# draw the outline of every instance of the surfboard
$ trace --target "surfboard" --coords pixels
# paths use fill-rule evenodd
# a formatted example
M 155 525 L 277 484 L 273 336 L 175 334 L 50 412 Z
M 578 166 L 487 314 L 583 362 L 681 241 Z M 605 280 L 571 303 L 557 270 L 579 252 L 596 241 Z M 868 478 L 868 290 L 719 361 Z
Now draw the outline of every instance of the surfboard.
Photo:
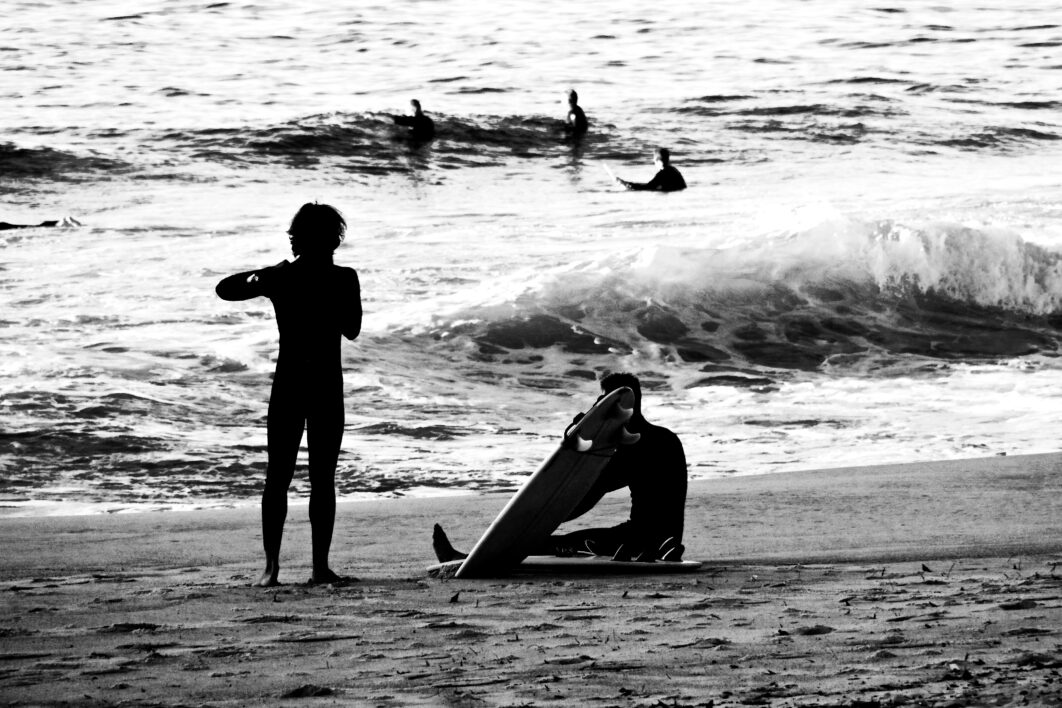
M 459 578 L 496 577 L 509 571 L 543 543 L 556 528 L 566 520 L 593 485 L 619 445 L 637 441 L 638 436 L 627 432 L 624 426 L 633 414 L 635 399 L 631 389 L 622 387 L 600 398 L 579 421 L 568 429 L 560 445 L 526 481 L 493 521 L 454 574 Z
M 616 176 L 611 169 L 604 161 L 599 163 L 605 171 L 609 177 L 612 182 L 620 183 L 620 180 Z
M 658 561 L 650 562 L 616 561 L 607 556 L 578 555 L 571 557 L 543 556 L 529 556 L 518 565 L 509 570 L 514 574 L 557 575 L 616 575 L 684 573 L 695 572 L 703 566 L 700 561 Z M 450 578 L 455 576 L 463 561 L 457 560 L 431 566 L 427 569 L 430 577 Z

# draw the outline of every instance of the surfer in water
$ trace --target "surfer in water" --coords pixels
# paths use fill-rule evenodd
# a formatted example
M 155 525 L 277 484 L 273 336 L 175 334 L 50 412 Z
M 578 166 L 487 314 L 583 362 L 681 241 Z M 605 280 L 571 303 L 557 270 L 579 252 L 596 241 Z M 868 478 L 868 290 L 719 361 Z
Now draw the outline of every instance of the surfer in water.
M 435 129 L 434 122 L 423 111 L 419 100 L 415 99 L 409 101 L 414 114 L 410 115 L 391 115 L 395 124 L 401 125 L 409 127 L 408 137 L 414 141 L 427 141 L 432 139 L 435 134 Z
M 281 340 L 268 408 L 266 481 L 262 497 L 262 528 L 266 567 L 255 586 L 278 586 L 280 548 L 287 511 L 287 495 L 304 431 L 308 437 L 310 485 L 309 517 L 312 529 L 312 584 L 340 582 L 344 580 L 330 569 L 328 560 L 333 531 L 336 506 L 334 478 L 344 427 L 343 383 L 340 353 L 341 336 L 353 341 L 360 333 L 362 317 L 359 277 L 354 269 L 333 264 L 333 253 L 345 237 L 346 223 L 339 211 L 329 205 L 305 204 L 295 215 L 288 231 L 294 260 L 229 276 L 217 285 L 216 292 L 223 300 L 235 301 L 264 296 L 273 302 Z
M 631 506 L 630 519 L 614 527 L 586 529 L 550 537 L 544 547 L 532 554 L 570 556 L 582 553 L 611 556 L 614 560 L 647 562 L 657 560 L 680 561 L 683 554 L 684 509 L 687 489 L 687 465 L 681 441 L 671 430 L 649 423 L 642 414 L 641 405 L 642 397 L 639 380 L 631 373 L 613 373 L 601 380 L 602 396 L 624 386 L 634 391 L 635 402 L 634 413 L 625 427 L 629 432 L 639 434 L 640 438 L 636 443 L 619 447 L 593 486 L 569 517 L 568 521 L 583 515 L 596 505 L 606 494 L 626 487 L 630 489 Z M 442 528 L 436 523 L 433 534 L 433 547 L 440 562 L 462 559 L 468 555 L 454 549 Z M 573 423 L 581 419 L 580 413 Z
M 588 121 L 583 110 L 578 104 L 578 93 L 574 90 L 569 90 L 568 95 L 568 110 L 566 117 L 565 129 L 568 135 L 573 138 L 578 138 L 584 135 L 588 130 Z
M 15 224 L 7 222 L 0 222 L 0 231 L 17 229 L 67 227 L 81 226 L 82 224 L 72 217 L 65 217 L 60 220 L 51 220 L 43 221 L 38 224 Z
M 635 183 L 616 177 L 616 181 L 628 190 L 643 191 L 653 191 L 670 192 L 684 190 L 687 186 L 681 174 L 670 162 L 670 153 L 667 148 L 659 147 L 654 152 L 654 163 L 659 170 L 648 183 Z

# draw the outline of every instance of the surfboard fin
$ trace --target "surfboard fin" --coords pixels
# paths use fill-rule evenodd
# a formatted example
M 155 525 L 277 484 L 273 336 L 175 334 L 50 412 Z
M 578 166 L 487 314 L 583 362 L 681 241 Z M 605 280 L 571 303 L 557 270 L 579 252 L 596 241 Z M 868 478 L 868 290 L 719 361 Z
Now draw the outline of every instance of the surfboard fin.
M 589 451 L 593 445 L 593 441 L 586 439 L 579 435 L 575 435 L 572 443 L 576 451 L 582 453 Z
M 621 430 L 621 436 L 620 445 L 630 445 L 639 441 L 641 436 L 639 433 L 632 433 L 624 426 Z
M 617 403 L 615 407 L 617 417 L 625 421 L 630 419 L 633 415 L 634 409 L 624 407 L 618 403 Z

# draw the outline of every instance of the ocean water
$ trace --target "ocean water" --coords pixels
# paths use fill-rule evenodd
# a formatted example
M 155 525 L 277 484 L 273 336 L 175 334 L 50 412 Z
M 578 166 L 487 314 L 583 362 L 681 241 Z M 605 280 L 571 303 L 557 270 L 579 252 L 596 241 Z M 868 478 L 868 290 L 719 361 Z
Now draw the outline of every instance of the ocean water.
M 317 200 L 341 208 L 351 227 L 336 261 L 359 269 L 364 293 L 364 334 L 345 348 L 347 428 L 337 483 L 343 498 L 513 488 L 549 453 L 570 417 L 593 401 L 601 372 L 627 369 L 643 378 L 647 418 L 675 429 L 685 445 L 692 478 L 1056 450 L 1062 392 L 1062 18 L 1054 1 L 970 4 L 766 0 L 758 3 L 672 3 L 409 1 L 336 7 L 335 3 L 9 0 L 0 30 L 0 221 L 30 223 L 72 215 L 81 226 L 0 231 L 0 515 L 181 508 L 256 503 L 264 471 L 266 403 L 277 340 L 270 302 L 222 303 L 212 289 L 221 276 L 288 258 L 285 227 L 302 202 Z M 625 193 L 608 179 L 607 168 L 634 181 L 652 177 L 651 150 L 666 145 L 691 188 L 676 194 Z M 418 97 L 438 127 L 433 143 L 411 145 L 390 122 Z M 568 88 L 576 88 L 592 124 L 589 136 L 573 144 L 559 130 Z

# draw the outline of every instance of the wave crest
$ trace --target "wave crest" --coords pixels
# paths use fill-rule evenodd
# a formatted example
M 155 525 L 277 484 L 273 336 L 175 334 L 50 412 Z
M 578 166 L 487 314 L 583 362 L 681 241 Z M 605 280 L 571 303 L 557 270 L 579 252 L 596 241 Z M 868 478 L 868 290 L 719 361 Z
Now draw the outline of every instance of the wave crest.
M 908 354 L 950 359 L 976 359 L 1055 353 L 1062 320 L 1062 255 L 1007 233 L 946 224 L 913 229 L 891 221 L 868 223 L 836 218 L 804 230 L 773 234 L 713 248 L 649 247 L 546 272 L 506 302 L 481 303 L 435 319 L 433 337 L 476 342 L 479 354 L 493 356 L 519 349 L 558 348 L 571 354 L 588 355 L 646 351 L 711 368 L 720 364 L 813 369 L 830 362 L 853 362 L 864 356 Z

